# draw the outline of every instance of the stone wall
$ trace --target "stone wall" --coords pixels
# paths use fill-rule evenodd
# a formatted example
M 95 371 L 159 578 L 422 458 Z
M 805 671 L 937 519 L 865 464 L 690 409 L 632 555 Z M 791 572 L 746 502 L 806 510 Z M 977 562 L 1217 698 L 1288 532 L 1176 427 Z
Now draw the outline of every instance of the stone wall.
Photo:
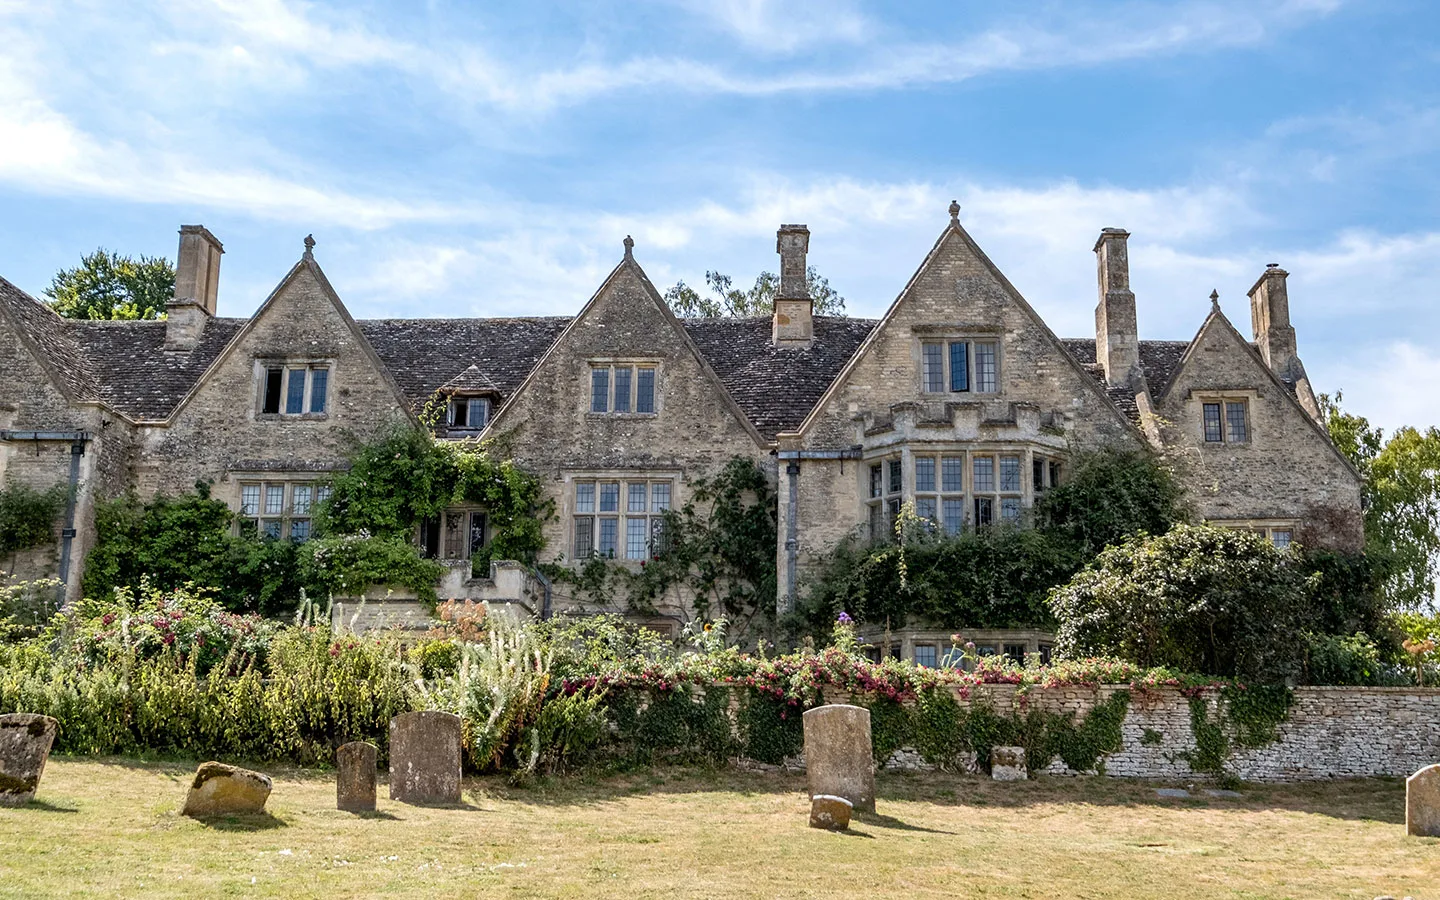
M 1279 741 L 1255 749 L 1236 748 L 1227 763 L 1227 769 L 1246 781 L 1293 781 L 1343 777 L 1406 776 L 1422 767 L 1440 761 L 1440 688 L 1300 687 L 1286 719 L 1278 727 Z M 1129 707 L 1122 728 L 1122 749 L 1104 757 L 1104 772 L 1109 776 L 1155 779 L 1186 779 L 1198 777 L 1182 756 L 1195 750 L 1188 698 L 1175 688 L 1131 692 Z M 1097 688 L 1069 687 L 1030 690 L 1023 698 L 1024 707 L 1077 715 L 1077 720 L 1125 686 L 1106 685 Z M 971 690 L 968 698 L 955 694 L 962 707 L 987 702 L 1002 714 L 1023 708 L 1014 685 L 986 685 Z M 1050 774 L 1072 774 L 1057 759 L 1049 770 Z

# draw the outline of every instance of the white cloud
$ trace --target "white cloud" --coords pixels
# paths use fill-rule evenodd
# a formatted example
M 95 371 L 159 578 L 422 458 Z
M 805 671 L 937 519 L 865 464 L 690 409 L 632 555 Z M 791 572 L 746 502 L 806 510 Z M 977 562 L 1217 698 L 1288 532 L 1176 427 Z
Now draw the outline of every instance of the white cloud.
M 1345 408 L 1366 417 L 1389 434 L 1402 425 L 1421 427 L 1440 426 L 1440 392 L 1434 389 L 1440 382 L 1440 346 L 1426 346 L 1408 340 L 1360 346 L 1350 345 L 1347 353 L 1338 358 L 1345 361 L 1332 364 L 1307 362 L 1307 369 L 1318 389 L 1328 391 L 1343 390 Z
M 818 44 L 857 44 L 877 35 L 880 25 L 862 14 L 855 4 L 846 0 L 679 0 L 680 5 L 736 37 L 746 47 L 770 53 L 789 53 Z

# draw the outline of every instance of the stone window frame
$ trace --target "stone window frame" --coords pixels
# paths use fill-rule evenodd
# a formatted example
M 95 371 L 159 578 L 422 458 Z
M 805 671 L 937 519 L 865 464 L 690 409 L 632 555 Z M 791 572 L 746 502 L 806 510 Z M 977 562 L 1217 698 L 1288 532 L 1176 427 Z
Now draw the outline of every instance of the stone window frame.
M 565 546 L 567 559 L 575 564 L 599 557 L 625 563 L 639 564 L 658 557 L 664 551 L 664 512 L 678 507 L 677 487 L 681 480 L 680 472 L 672 470 L 629 470 L 586 470 L 567 474 L 563 484 L 562 519 L 566 524 Z M 611 553 L 602 554 L 599 547 L 602 528 L 601 520 L 614 520 L 615 546 Z M 643 555 L 632 555 L 632 519 L 645 521 Z M 615 510 L 602 509 L 602 485 L 618 485 Z M 645 510 L 632 509 L 632 486 L 645 485 Z M 588 504 L 581 495 L 581 485 L 592 486 Z M 583 541 L 581 535 L 588 527 L 588 539 Z
M 1255 532 L 1265 537 L 1277 548 L 1284 549 L 1294 543 L 1296 534 L 1299 530 L 1300 524 L 1297 519 L 1287 518 L 1272 518 L 1268 519 L 1208 519 L 1206 524 L 1222 528 Z
M 1250 390 L 1237 391 L 1227 390 L 1223 391 L 1193 391 L 1189 397 L 1196 406 L 1200 431 L 1200 445 L 1213 448 L 1250 446 L 1253 442 L 1255 434 L 1251 410 L 1253 401 L 1259 397 L 1258 391 Z M 1244 434 L 1242 438 L 1233 438 L 1231 413 L 1234 406 L 1239 406 L 1242 410 Z M 1218 408 L 1217 439 L 1212 439 L 1206 409 L 1211 406 Z
M 266 421 L 289 420 L 323 420 L 329 417 L 335 394 L 336 359 L 326 357 L 280 357 L 256 356 L 253 361 L 254 401 L 255 419 Z M 305 370 L 305 379 L 299 412 L 287 412 L 293 371 Z M 325 372 L 322 410 L 312 411 L 315 401 L 315 374 L 318 370 Z M 279 386 L 275 411 L 267 411 L 267 402 L 270 398 L 270 378 L 273 371 L 279 371 Z
M 865 473 L 865 499 L 869 536 L 872 543 L 879 543 L 893 539 L 895 523 L 906 494 L 906 468 L 901 454 L 888 452 L 873 458 L 867 458 L 862 469 Z
M 958 329 L 946 329 L 916 328 L 916 357 L 921 394 L 930 397 L 952 396 L 959 394 L 988 397 L 1003 394 L 1004 344 L 1002 332 L 976 328 Z M 979 386 L 976 348 L 979 344 L 994 346 L 994 385 L 992 390 L 981 390 Z M 956 388 L 952 368 L 954 356 L 953 346 L 957 344 L 965 344 L 966 366 L 965 388 Z M 928 347 L 938 346 L 941 366 L 939 391 L 932 388 L 926 361 Z
M 317 479 L 314 473 L 254 473 L 234 476 L 238 489 L 234 534 L 256 533 L 273 540 L 285 540 L 301 543 L 314 537 L 314 511 L 317 505 L 330 496 L 331 487 L 322 480 Z M 281 499 L 278 511 L 271 512 L 267 501 L 275 490 L 279 490 Z M 296 505 L 301 502 L 296 489 L 308 489 L 308 500 L 302 509 Z M 251 495 L 256 500 L 254 509 L 247 508 Z M 296 526 L 302 526 L 301 533 L 296 533 Z
M 653 418 L 659 415 L 662 409 L 663 360 L 650 357 L 592 357 L 587 360 L 584 397 L 586 415 L 613 418 Z M 595 409 L 595 371 L 607 371 L 605 409 Z M 641 372 L 651 372 L 650 411 L 637 411 L 642 397 L 640 387 L 642 379 Z M 617 371 L 627 371 L 628 386 L 625 392 L 627 409 L 617 411 L 616 406 L 618 380 Z
M 918 516 L 931 519 L 933 527 L 951 535 L 976 528 L 983 500 L 990 511 L 989 525 L 1019 526 L 1026 512 L 1043 492 L 1061 483 L 1067 469 L 1064 453 L 1057 448 L 1038 446 L 1025 442 L 945 442 L 905 443 L 901 445 L 877 447 L 862 459 L 860 493 L 867 510 L 867 525 L 873 542 L 881 539 L 876 533 L 879 509 L 911 502 Z M 876 494 L 873 481 L 875 466 L 887 466 L 898 457 L 904 478 L 902 491 L 888 492 L 888 470 L 882 470 L 882 493 Z M 976 491 L 974 459 L 992 459 L 993 490 Z M 1001 480 L 1002 459 L 1017 459 L 1018 486 L 1006 487 Z M 959 489 L 948 487 L 944 475 L 947 461 L 959 461 Z M 920 479 L 923 459 L 934 459 L 934 477 L 929 490 L 923 488 Z M 960 503 L 961 515 L 958 527 L 945 516 L 947 502 Z M 1033 476 L 1037 462 L 1043 466 L 1043 490 L 1035 490 Z M 893 534 L 893 516 L 889 522 Z

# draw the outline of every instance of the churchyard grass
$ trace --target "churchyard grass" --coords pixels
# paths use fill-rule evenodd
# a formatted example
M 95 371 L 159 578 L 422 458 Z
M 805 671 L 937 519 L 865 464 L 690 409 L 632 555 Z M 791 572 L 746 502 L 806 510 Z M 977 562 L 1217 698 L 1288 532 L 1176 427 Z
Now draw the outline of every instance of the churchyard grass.
M 1406 838 L 1403 824 L 1404 784 L 1396 779 L 1244 786 L 1241 799 L 1214 798 L 1160 799 L 1153 784 L 1094 778 L 1005 783 L 939 774 L 880 774 L 878 815 L 858 815 L 848 836 L 809 829 L 804 778 L 788 775 L 660 768 L 622 775 L 549 778 L 518 788 L 500 778 L 466 779 L 463 804 L 450 808 L 413 807 L 389 801 L 382 783 L 378 813 L 355 814 L 336 811 L 334 772 L 268 768 L 276 783 L 264 818 L 197 822 L 178 815 L 195 763 L 51 758 L 34 805 L 0 811 L 0 897 L 324 897 L 596 896 L 651 897 L 1311 897 L 1440 896 L 1440 839 Z

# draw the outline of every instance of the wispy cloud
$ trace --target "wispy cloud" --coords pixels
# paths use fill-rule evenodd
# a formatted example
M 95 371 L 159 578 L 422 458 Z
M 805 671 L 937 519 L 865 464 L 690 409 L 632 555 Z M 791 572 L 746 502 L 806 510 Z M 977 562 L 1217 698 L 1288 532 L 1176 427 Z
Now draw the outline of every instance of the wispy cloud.
M 790 53 L 816 45 L 859 44 L 879 36 L 882 27 L 862 12 L 857 4 L 848 0 L 677 0 L 678 5 L 737 39 L 746 47 L 768 53 Z

